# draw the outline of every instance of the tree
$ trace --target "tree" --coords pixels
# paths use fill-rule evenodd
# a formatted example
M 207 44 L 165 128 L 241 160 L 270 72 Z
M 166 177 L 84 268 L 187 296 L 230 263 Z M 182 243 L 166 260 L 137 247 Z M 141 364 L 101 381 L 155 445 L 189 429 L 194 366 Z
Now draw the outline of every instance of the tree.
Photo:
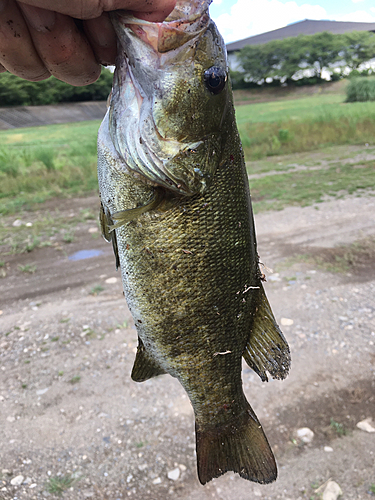
M 309 44 L 308 40 L 309 36 L 300 35 L 286 38 L 280 41 L 281 43 L 280 50 L 282 54 L 280 57 L 281 62 L 280 73 L 284 79 L 289 80 L 298 72 L 306 68 L 308 64 L 307 59 L 308 57 L 307 48 Z
M 375 34 L 366 31 L 362 32 L 354 31 L 344 35 L 343 38 L 342 56 L 345 61 L 347 66 L 352 70 L 356 70 L 360 65 L 375 57 Z
M 278 40 L 259 45 L 249 45 L 244 47 L 239 53 L 239 58 L 242 68 L 246 75 L 247 80 L 257 83 L 262 83 L 269 77 L 273 76 L 276 68 L 280 67 L 280 57 L 279 42 Z
M 313 70 L 315 76 L 321 79 L 324 69 L 333 74 L 332 66 L 338 61 L 342 61 L 345 54 L 349 61 L 349 55 L 354 60 L 354 64 L 359 64 L 365 60 L 371 59 L 375 53 L 375 36 L 367 34 L 359 42 L 356 38 L 348 39 L 341 35 L 335 35 L 329 32 L 323 32 L 312 35 L 300 35 L 296 37 L 290 37 L 280 40 L 276 40 L 260 45 L 245 46 L 239 53 L 238 57 L 247 81 L 251 81 L 262 85 L 268 78 L 281 81 L 288 81 L 299 72 L 309 69 Z M 346 45 L 351 41 L 346 50 Z
M 329 70 L 332 64 L 340 60 L 340 52 L 343 48 L 342 35 L 335 35 L 329 32 L 323 32 L 305 37 L 306 57 L 306 63 L 314 72 L 317 77 L 322 78 L 322 73 L 324 69 Z
M 106 100 L 111 89 L 112 85 L 113 74 L 107 69 L 103 68 L 100 78 L 95 82 L 87 86 L 79 87 L 75 87 L 61 81 L 53 77 L 39 82 L 33 82 L 27 81 L 7 72 L 0 74 L 0 106 L 33 105 L 54 104 L 52 103 L 79 101 Z

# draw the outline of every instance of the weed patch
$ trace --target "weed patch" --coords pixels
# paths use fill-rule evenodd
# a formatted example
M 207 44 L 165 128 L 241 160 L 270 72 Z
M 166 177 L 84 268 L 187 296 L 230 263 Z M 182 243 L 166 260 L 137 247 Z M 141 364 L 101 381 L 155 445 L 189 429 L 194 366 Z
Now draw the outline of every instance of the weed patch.
M 373 189 L 375 180 L 375 161 L 370 161 L 360 170 L 349 164 L 339 167 L 335 166 L 322 170 L 293 171 L 283 174 L 266 176 L 258 179 L 251 179 L 250 184 L 253 205 L 255 212 L 267 210 L 278 210 L 290 205 L 296 205 L 305 206 L 321 202 L 330 197 L 336 197 L 357 192 L 361 190 L 368 190 Z
M 36 272 L 38 266 L 30 264 L 26 264 L 24 265 L 19 265 L 18 267 L 21 272 L 33 274 Z
M 334 430 L 337 435 L 337 436 L 341 437 L 347 434 L 347 431 L 343 424 L 340 423 L 335 421 L 332 417 L 330 420 L 330 428 Z
M 97 295 L 105 289 L 100 285 L 96 285 L 90 290 L 89 294 L 95 296 Z
M 294 255 L 286 259 L 277 266 L 277 270 L 287 269 L 297 262 L 303 262 L 328 272 L 344 274 L 349 274 L 355 276 L 360 276 L 364 279 L 369 279 L 373 276 L 375 265 L 375 237 L 369 237 L 356 241 L 348 246 L 342 245 L 332 248 L 320 248 L 313 251 L 310 249 L 304 253 Z M 307 275 L 304 279 L 311 279 Z
M 48 493 L 56 495 L 61 496 L 65 490 L 73 486 L 79 479 L 71 476 L 72 475 L 61 476 L 53 477 L 49 478 L 46 484 L 46 489 Z

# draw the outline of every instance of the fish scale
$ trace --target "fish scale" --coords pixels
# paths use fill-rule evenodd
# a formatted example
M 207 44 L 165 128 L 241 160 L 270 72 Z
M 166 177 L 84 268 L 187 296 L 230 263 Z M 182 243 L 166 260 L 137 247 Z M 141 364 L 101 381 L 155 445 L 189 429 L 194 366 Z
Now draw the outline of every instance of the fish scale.
M 98 142 L 98 174 L 102 206 L 101 219 L 103 236 L 113 244 L 117 262 L 120 266 L 125 295 L 137 330 L 139 343 L 131 378 L 138 382 L 167 373 L 177 378 L 187 392 L 195 412 L 198 476 L 202 484 L 230 470 L 249 480 L 265 483 L 275 480 L 277 473 L 275 459 L 259 422 L 243 393 L 241 373 L 242 356 L 263 380 L 267 380 L 267 371 L 275 378 L 285 378 L 289 370 L 290 358 L 288 345 L 276 323 L 264 292 L 259 266 L 252 210 L 244 159 L 235 120 L 230 82 L 222 80 L 216 96 L 205 83 L 206 73 L 213 67 L 218 79 L 227 75 L 224 43 L 207 14 L 208 1 L 192 2 L 189 18 L 178 23 L 182 44 L 178 46 L 179 32 L 173 30 L 173 43 L 168 52 L 168 37 L 163 39 L 164 70 L 168 73 L 165 84 L 162 71 L 157 72 L 154 83 L 149 79 L 158 56 L 154 23 L 147 23 L 120 13 L 112 19 L 119 38 L 119 59 L 116 71 L 123 75 L 115 78 L 109 110 L 100 128 Z M 121 92 L 127 92 L 133 84 L 141 94 L 139 118 L 149 112 L 147 133 L 156 135 L 140 142 L 142 162 L 134 148 L 137 133 L 143 129 L 126 131 L 127 122 L 121 122 L 122 116 L 130 116 Z M 159 122 L 166 130 L 168 119 L 153 111 L 152 103 L 165 85 L 169 90 L 171 78 L 175 83 L 177 91 L 163 95 L 167 114 L 171 119 L 171 150 L 167 139 L 161 140 L 157 132 Z M 161 148 L 166 149 L 156 171 L 153 162 L 144 163 Z M 197 127 L 188 128 L 190 114 L 202 121 Z M 195 88 L 177 105 L 176 94 Z M 186 76 L 191 64 L 193 84 L 186 88 Z M 171 30 L 168 19 L 159 25 L 158 32 Z M 192 49 L 192 37 L 186 35 L 194 24 L 195 53 Z M 191 58 L 180 71 L 187 53 Z M 145 73 L 137 64 L 147 66 Z M 143 75 L 147 75 L 147 84 L 143 84 Z M 142 41 L 134 37 L 141 32 Z M 157 144 L 155 152 L 147 150 Z M 138 21 L 143 30 L 134 27 Z M 200 107 L 194 106 L 199 97 Z

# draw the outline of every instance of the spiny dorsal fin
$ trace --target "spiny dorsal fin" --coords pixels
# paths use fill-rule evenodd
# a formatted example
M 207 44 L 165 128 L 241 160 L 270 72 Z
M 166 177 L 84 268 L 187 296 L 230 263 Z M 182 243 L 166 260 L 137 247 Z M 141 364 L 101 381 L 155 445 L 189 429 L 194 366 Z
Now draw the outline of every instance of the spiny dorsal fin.
M 261 285 L 257 309 L 254 315 L 254 319 L 249 341 L 246 346 L 243 356 L 248 365 L 256 372 L 263 381 L 269 381 L 266 372 L 267 370 L 273 378 L 280 379 L 284 379 L 288 374 L 291 360 L 289 347 L 280 329 L 277 324 L 262 285 Z
M 146 350 L 141 339 L 138 336 L 138 345 L 136 357 L 132 371 L 131 376 L 132 380 L 136 382 L 141 382 L 149 379 L 156 376 L 161 375 L 166 373 L 149 355 Z

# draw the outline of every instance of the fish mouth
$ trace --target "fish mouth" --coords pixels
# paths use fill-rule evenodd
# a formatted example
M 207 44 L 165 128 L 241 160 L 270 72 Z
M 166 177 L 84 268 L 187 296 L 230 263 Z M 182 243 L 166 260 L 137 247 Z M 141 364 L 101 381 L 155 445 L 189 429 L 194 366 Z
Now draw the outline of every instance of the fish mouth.
M 174 65 L 184 64 L 187 53 L 192 60 L 195 48 L 195 42 L 206 30 L 210 22 L 208 7 L 211 0 L 193 0 L 189 2 L 178 0 L 175 8 L 164 22 L 150 22 L 136 18 L 125 11 L 118 11 L 111 13 L 111 19 L 119 40 L 119 53 L 109 112 L 109 130 L 115 148 L 130 169 L 148 181 L 184 196 L 189 196 L 204 192 L 218 163 L 217 140 L 214 135 L 202 137 L 187 137 L 175 129 L 161 130 L 155 119 L 155 109 L 158 91 L 158 74 Z
M 112 15 L 112 22 L 117 33 L 120 38 L 124 28 L 128 28 L 132 30 L 136 36 L 151 47 L 160 54 L 176 49 L 190 40 L 196 37 L 206 29 L 210 20 L 208 13 L 208 7 L 212 0 L 192 0 L 188 2 L 185 0 L 177 0 L 175 7 L 166 19 L 162 22 L 150 22 L 135 17 L 129 14 L 129 12 L 120 10 Z

